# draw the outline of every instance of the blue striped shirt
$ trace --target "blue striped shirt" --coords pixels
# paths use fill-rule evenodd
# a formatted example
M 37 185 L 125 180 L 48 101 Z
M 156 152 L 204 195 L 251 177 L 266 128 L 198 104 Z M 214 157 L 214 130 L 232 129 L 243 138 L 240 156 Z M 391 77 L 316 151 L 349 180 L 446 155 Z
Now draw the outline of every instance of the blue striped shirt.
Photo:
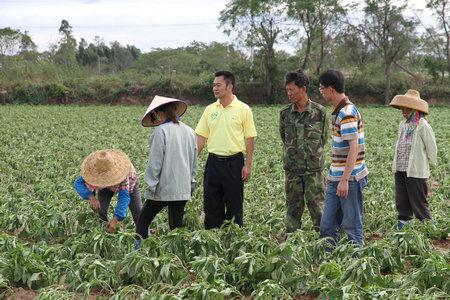
M 336 108 L 332 115 L 333 117 L 332 124 L 333 128 L 332 139 L 332 160 L 328 176 L 328 180 L 333 181 L 339 181 L 344 172 L 349 151 L 349 141 L 357 139 L 358 141 L 358 152 L 357 159 L 349 180 L 359 180 L 368 175 L 368 170 L 364 159 L 365 155 L 364 128 L 360 112 L 355 105 L 350 102 L 345 97 Z

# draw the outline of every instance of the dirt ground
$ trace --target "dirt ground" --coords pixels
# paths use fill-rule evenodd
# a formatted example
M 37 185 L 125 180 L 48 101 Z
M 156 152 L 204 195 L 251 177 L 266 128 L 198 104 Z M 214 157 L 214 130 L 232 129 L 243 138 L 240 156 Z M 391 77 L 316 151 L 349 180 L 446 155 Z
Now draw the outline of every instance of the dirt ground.
M 5 300 L 30 300 L 37 296 L 38 294 L 38 292 L 34 290 L 27 289 L 21 288 L 12 288 L 11 291 L 6 294 Z
M 7 300 L 31 300 L 38 296 L 39 292 L 35 290 L 19 287 L 21 288 L 13 288 L 8 292 L 6 294 L 4 299 Z M 90 300 L 103 299 L 107 299 L 109 295 L 107 293 L 103 292 L 98 292 L 92 291 L 89 295 L 87 299 Z M 79 293 L 79 299 L 83 299 L 83 295 Z
M 432 242 L 433 245 L 436 250 L 446 255 L 449 253 L 450 245 L 450 241 L 447 237 L 447 239 L 433 239 Z

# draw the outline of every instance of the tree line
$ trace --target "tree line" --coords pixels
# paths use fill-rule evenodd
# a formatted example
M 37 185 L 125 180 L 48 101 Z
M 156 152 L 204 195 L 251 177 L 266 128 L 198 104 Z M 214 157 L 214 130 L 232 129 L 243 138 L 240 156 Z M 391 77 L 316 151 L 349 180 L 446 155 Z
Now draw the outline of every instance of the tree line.
M 313 80 L 324 70 L 330 68 L 341 69 L 352 83 L 354 95 L 369 95 L 381 102 L 387 103 L 398 90 L 413 87 L 427 91 L 430 97 L 443 98 L 450 96 L 450 49 L 449 0 L 426 0 L 426 8 L 434 13 L 434 25 L 426 26 L 421 16 L 408 1 L 371 0 L 350 4 L 341 0 L 230 0 L 220 13 L 219 26 L 235 42 L 231 43 L 213 42 L 209 44 L 194 42 L 187 46 L 174 49 L 154 49 L 146 54 L 133 45 L 122 45 L 116 41 L 108 45 L 99 36 L 89 43 L 83 37 L 78 41 L 74 38 L 72 27 L 67 20 L 62 20 L 59 28 L 60 40 L 51 45 L 48 51 L 39 52 L 29 33 L 7 27 L 0 30 L 0 88 L 13 92 L 22 89 L 25 85 L 51 82 L 60 86 L 66 96 L 70 87 L 74 87 L 74 78 L 82 78 L 87 85 L 113 81 L 117 91 L 138 90 L 145 95 L 158 92 L 199 100 L 210 99 L 210 81 L 213 72 L 219 69 L 228 69 L 234 72 L 239 80 L 238 88 L 244 94 L 254 98 L 253 102 L 277 103 L 283 95 L 283 79 L 286 71 L 300 68 L 306 70 Z M 288 42 L 297 50 L 293 53 L 280 50 L 280 46 Z M 72 91 L 73 97 L 81 96 Z

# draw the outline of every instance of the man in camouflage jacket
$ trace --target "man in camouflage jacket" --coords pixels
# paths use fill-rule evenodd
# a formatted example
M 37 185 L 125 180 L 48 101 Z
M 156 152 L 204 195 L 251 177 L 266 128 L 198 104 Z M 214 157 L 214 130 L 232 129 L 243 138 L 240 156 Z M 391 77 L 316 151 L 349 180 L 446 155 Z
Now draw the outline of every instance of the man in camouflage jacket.
M 307 94 L 307 90 L 309 86 L 309 78 L 300 70 L 293 72 L 289 72 L 286 76 L 285 85 L 290 104 L 280 112 L 280 134 L 284 148 L 283 162 L 284 160 L 286 203 L 287 208 L 286 219 L 286 232 L 289 233 L 301 228 L 301 219 L 306 202 L 315 230 L 319 230 L 321 215 L 321 208 L 324 198 L 324 181 L 322 172 L 324 168 L 324 148 L 327 138 L 328 124 L 325 107 L 310 100 Z

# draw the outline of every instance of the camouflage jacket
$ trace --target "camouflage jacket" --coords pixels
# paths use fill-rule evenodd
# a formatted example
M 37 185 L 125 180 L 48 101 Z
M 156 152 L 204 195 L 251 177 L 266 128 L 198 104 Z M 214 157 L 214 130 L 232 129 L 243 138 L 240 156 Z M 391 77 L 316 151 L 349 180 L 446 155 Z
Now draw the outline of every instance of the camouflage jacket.
M 280 111 L 280 120 L 279 129 L 284 148 L 283 160 L 285 170 L 301 175 L 309 174 L 323 170 L 324 166 L 324 147 L 327 139 L 328 129 L 328 122 L 325 108 L 319 104 L 309 100 L 305 111 L 300 113 L 296 109 L 295 104 L 291 104 Z

